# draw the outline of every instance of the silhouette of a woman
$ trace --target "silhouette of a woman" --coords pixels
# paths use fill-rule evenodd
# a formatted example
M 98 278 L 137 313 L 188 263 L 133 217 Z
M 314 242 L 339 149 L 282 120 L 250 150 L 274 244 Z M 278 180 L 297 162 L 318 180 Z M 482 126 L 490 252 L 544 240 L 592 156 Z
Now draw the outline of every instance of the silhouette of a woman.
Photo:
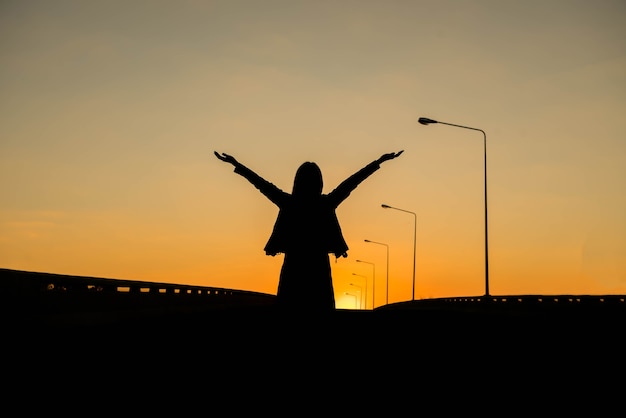
M 338 257 L 347 257 L 348 247 L 344 239 L 336 214 L 336 209 L 360 183 L 380 168 L 381 163 L 398 157 L 403 151 L 395 153 L 389 153 L 368 164 L 345 180 L 330 193 L 322 194 L 323 182 L 321 170 L 315 162 L 305 162 L 297 169 L 291 194 L 283 191 L 239 162 L 232 156 L 225 153 L 214 152 L 217 158 L 234 166 L 234 172 L 244 177 L 272 202 L 278 206 L 279 212 L 270 237 L 264 249 L 267 255 L 285 254 L 279 280 L 276 302 L 278 307 L 282 308 L 312 311 L 334 311 L 335 304 L 329 257 L 331 253 Z

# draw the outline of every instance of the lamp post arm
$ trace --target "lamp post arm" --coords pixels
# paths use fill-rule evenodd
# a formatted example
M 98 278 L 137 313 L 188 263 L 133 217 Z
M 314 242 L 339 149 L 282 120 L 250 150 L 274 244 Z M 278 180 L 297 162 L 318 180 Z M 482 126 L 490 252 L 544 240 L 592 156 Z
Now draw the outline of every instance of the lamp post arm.
M 401 211 L 407 213 L 413 214 L 415 216 L 417 215 L 413 212 L 406 210 L 394 207 L 388 207 L 399 211 Z
M 451 126 L 463 128 L 472 130 L 479 131 L 483 133 L 484 137 L 486 137 L 486 133 L 481 129 L 467 126 L 455 124 L 444 122 L 438 121 L 437 123 Z

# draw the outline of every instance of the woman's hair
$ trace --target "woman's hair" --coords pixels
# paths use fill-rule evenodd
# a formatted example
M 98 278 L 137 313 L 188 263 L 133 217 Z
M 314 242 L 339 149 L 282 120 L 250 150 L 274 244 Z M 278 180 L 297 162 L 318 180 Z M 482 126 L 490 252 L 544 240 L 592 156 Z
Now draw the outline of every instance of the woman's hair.
M 313 162 L 304 162 L 298 169 L 295 175 L 292 194 L 295 196 L 314 196 L 322 194 L 323 184 L 322 174 L 318 165 Z

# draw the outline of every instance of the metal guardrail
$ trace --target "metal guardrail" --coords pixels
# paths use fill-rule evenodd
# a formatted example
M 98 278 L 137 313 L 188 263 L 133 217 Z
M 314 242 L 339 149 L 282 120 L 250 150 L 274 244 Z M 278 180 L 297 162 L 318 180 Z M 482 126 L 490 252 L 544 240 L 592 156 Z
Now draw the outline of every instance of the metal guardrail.
M 613 303 L 626 304 L 626 296 L 622 295 L 509 295 L 507 296 L 493 296 L 471 297 L 450 297 L 424 300 L 424 302 L 429 301 L 448 303 L 473 303 L 490 302 L 496 304 L 520 304 L 524 303 L 543 304 L 586 304 L 590 303 L 599 304 L 608 303 L 615 304 Z
M 565 315 L 574 314 L 582 316 L 609 315 L 614 319 L 626 320 L 626 295 L 578 295 L 564 294 L 562 295 L 513 295 L 491 296 L 467 296 L 426 299 L 394 303 L 376 309 L 380 311 L 416 311 L 420 310 L 493 314 L 534 315 L 548 314 Z
M 180 294 L 246 296 L 271 296 L 262 293 L 213 287 L 190 285 L 115 279 L 33 272 L 5 269 L 0 269 L 0 290 L 17 294 L 23 293 L 44 292 L 86 291 L 95 292 L 126 292 Z
M 35 317 L 97 313 L 131 312 L 149 314 L 197 311 L 212 309 L 264 306 L 272 305 L 276 296 L 257 292 L 213 287 L 166 283 L 150 282 L 32 272 L 6 269 L 0 269 L 0 308 L 4 313 L 14 317 Z

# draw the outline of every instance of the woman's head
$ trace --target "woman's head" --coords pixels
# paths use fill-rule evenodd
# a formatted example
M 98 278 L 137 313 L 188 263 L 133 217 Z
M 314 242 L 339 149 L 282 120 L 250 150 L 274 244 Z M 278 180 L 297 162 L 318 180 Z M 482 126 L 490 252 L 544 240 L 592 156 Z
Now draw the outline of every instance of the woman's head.
M 314 196 L 322 194 L 323 184 L 322 173 L 317 164 L 312 162 L 304 162 L 298 169 L 295 176 L 292 194 L 295 196 Z

